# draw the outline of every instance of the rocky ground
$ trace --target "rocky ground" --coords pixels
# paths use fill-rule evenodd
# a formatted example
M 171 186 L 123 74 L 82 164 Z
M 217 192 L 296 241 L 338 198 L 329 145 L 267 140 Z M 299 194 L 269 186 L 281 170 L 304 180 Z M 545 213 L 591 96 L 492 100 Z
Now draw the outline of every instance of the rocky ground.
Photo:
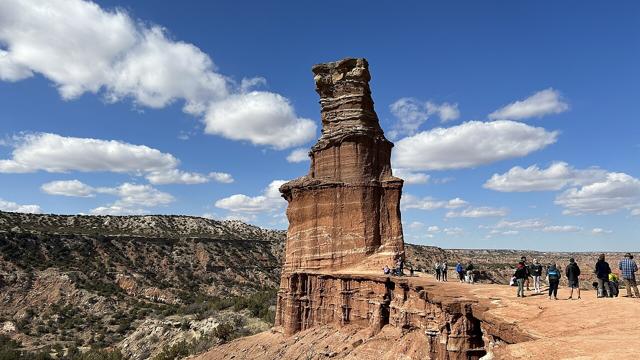
M 185 355 L 199 347 L 203 349 L 219 341 L 264 329 L 272 321 L 276 287 L 279 281 L 284 232 L 267 230 L 235 221 L 223 222 L 194 217 L 148 216 L 65 216 L 0 213 L 0 344 L 10 339 L 21 346 L 11 345 L 14 353 L 21 351 L 35 352 L 45 352 L 59 357 L 70 349 L 117 349 L 125 358 L 138 359 L 152 358 L 170 350 Z
M 594 291 L 583 291 L 581 300 L 567 300 L 569 293 L 568 288 L 560 288 L 558 300 L 549 300 L 546 296 L 528 293 L 526 298 L 517 298 L 515 289 L 506 285 L 486 284 L 471 285 L 454 282 L 444 283 L 436 281 L 429 275 L 414 278 L 410 281 L 423 285 L 427 291 L 427 297 L 446 297 L 474 301 L 474 316 L 480 318 L 484 329 L 491 327 L 492 337 L 488 333 L 483 336 L 487 353 L 483 359 L 636 359 L 640 348 L 640 299 L 622 297 L 597 299 Z M 289 337 L 273 330 L 233 341 L 217 347 L 193 359 L 198 360 L 237 359 L 376 359 L 405 359 L 428 358 L 429 344 L 421 329 L 403 329 L 387 326 L 372 337 L 370 329 L 351 325 L 344 326 L 324 325 L 306 330 Z
M 140 359 L 161 356 L 179 358 L 237 336 L 251 334 L 268 327 L 272 318 L 284 247 L 285 232 L 262 229 L 236 221 L 221 221 L 185 216 L 68 216 L 21 214 L 0 212 L 0 349 L 11 342 L 12 351 L 41 351 L 59 355 L 70 349 L 116 349 L 126 358 Z M 543 263 L 557 261 L 563 268 L 570 256 L 576 257 L 587 278 L 597 254 L 587 253 L 571 254 L 508 250 L 451 250 L 407 244 L 406 248 L 408 263 L 428 273 L 434 263 L 446 259 L 450 265 L 450 279 L 454 278 L 453 267 L 456 261 L 476 263 L 481 282 L 506 283 L 521 255 L 540 258 Z M 622 254 L 608 254 L 613 265 Z

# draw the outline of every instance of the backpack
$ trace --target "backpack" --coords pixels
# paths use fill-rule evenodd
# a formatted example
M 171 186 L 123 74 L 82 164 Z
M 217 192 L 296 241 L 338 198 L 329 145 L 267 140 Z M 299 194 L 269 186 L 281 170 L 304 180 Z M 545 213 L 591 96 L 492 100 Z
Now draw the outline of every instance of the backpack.
M 557 268 L 555 269 L 549 269 L 548 272 L 548 278 L 554 280 L 560 279 L 559 278 L 559 273 L 557 269 Z

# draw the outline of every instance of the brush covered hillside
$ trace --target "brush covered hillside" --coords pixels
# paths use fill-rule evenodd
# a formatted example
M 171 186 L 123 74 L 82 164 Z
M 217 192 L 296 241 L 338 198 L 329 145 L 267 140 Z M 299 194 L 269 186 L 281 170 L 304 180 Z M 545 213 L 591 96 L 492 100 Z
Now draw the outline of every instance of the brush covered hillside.
M 185 216 L 75 216 L 41 215 L 0 212 L 0 358 L 81 358 L 82 353 L 101 356 L 112 358 L 157 359 L 172 358 L 208 348 L 212 344 L 268 328 L 272 320 L 275 292 L 279 279 L 285 232 L 263 229 L 236 221 L 221 221 Z

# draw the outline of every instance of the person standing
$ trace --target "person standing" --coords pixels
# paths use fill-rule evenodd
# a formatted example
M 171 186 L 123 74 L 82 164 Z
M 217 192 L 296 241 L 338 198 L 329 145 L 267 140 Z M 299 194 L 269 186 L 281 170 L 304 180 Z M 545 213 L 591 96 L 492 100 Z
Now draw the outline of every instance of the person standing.
M 568 286 L 572 290 L 568 299 L 573 299 L 573 292 L 575 288 L 577 291 L 577 298 L 580 299 L 580 290 L 579 283 L 580 269 L 574 258 L 569 258 L 569 264 L 566 269 L 566 274 L 568 282 Z
M 459 279 L 459 280 L 461 283 L 464 282 L 464 269 L 461 263 L 459 261 L 456 265 L 456 272 L 458 273 Z
M 596 274 L 598 285 L 598 299 L 607 296 L 608 298 L 612 296 L 611 288 L 610 290 L 608 277 L 611 272 L 610 266 L 605 260 L 605 255 L 601 253 L 595 266 L 594 273 Z
M 441 280 L 446 282 L 447 281 L 447 277 L 448 267 L 446 261 L 442 261 L 440 269 L 441 269 Z
M 474 266 L 470 261 L 466 268 L 467 282 L 471 284 L 474 284 L 475 281 L 474 276 Z
M 514 275 L 517 285 L 517 297 L 525 297 L 524 290 L 524 282 L 527 275 L 526 267 L 525 263 L 521 261 L 518 264 L 515 272 Z
M 531 275 L 529 270 L 529 266 L 527 264 L 527 260 L 526 256 L 522 256 L 521 259 L 521 261 L 524 265 L 526 275 L 524 283 L 525 286 L 527 291 L 530 291 L 529 284 L 530 286 L 530 282 L 529 279 Z
M 549 299 L 553 298 L 558 301 L 557 294 L 558 288 L 561 275 L 559 270 L 557 267 L 556 263 L 552 263 L 547 270 L 547 279 L 549 283 Z
M 627 293 L 627 297 L 632 297 L 632 289 L 635 294 L 635 298 L 640 298 L 640 294 L 638 290 L 635 274 L 638 270 L 638 267 L 636 263 L 633 259 L 633 255 L 626 253 L 625 258 L 620 261 L 619 266 L 623 280 L 624 281 Z
M 537 259 L 534 259 L 533 262 L 530 267 L 530 272 L 533 277 L 534 287 L 534 289 L 535 293 L 540 294 L 541 292 L 540 285 L 540 281 L 542 274 L 543 267 L 542 266 Z
M 437 282 L 438 281 L 440 281 L 441 275 L 441 270 L 440 263 L 438 262 L 436 262 L 434 268 Z

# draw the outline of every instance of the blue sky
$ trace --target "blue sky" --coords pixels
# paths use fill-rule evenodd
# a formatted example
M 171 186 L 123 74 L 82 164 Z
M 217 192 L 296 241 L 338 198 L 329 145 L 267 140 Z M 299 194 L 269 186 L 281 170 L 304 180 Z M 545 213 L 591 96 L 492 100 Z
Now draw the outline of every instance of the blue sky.
M 348 57 L 366 57 L 370 64 L 373 96 L 382 127 L 395 144 L 393 166 L 406 180 L 402 212 L 406 242 L 457 248 L 522 248 L 548 250 L 640 250 L 640 138 L 639 111 L 640 5 L 631 0 L 612 3 L 580 1 L 472 2 L 461 1 L 384 3 L 327 1 L 312 7 L 300 2 L 193 1 L 180 3 L 101 1 L 91 3 L 79 0 L 27 1 L 8 0 L 0 2 L 0 210 L 69 214 L 186 214 L 224 219 L 237 218 L 266 227 L 286 228 L 285 207 L 276 190 L 281 181 L 304 175 L 308 169 L 304 154 L 319 135 L 319 107 L 310 69 L 313 64 Z

